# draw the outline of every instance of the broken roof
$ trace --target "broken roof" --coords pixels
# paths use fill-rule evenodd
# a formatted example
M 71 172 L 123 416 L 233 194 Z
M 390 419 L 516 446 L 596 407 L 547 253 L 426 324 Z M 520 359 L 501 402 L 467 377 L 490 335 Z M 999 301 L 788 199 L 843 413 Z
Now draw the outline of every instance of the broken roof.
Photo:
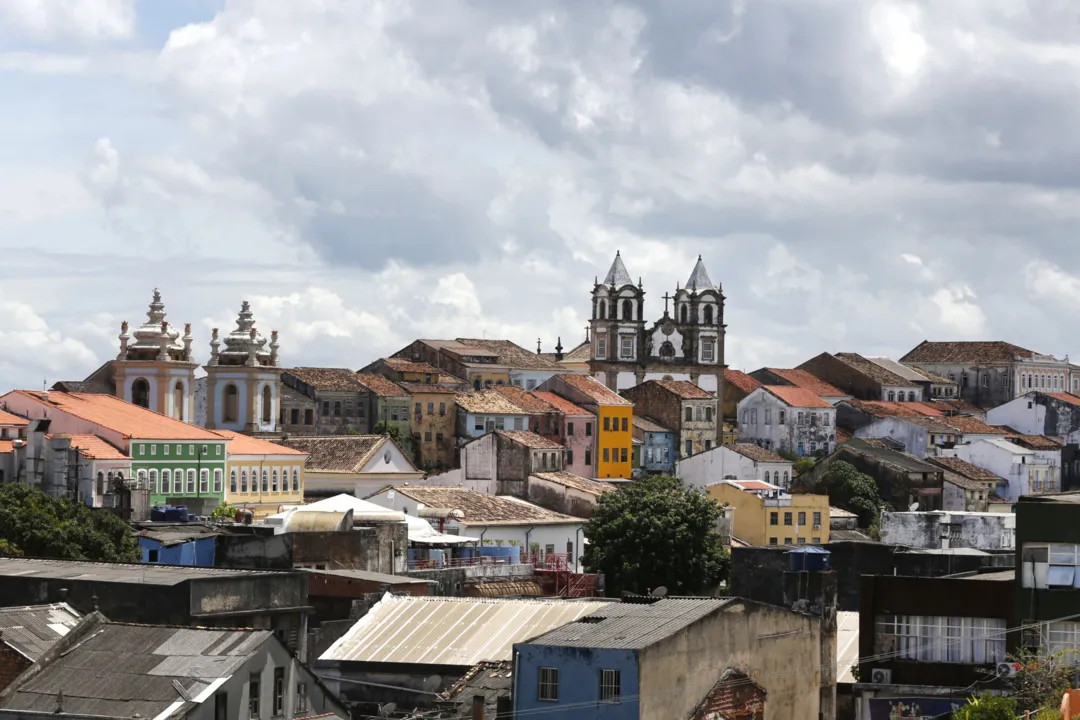
M 0 426 L 10 426 L 21 427 L 28 426 L 29 421 L 25 418 L 13 414 L 2 409 L 0 409 Z
M 70 439 L 72 448 L 78 450 L 80 455 L 88 459 L 97 460 L 130 460 L 129 456 L 101 438 L 91 434 L 48 434 L 46 439 Z
M 368 373 L 357 373 L 353 376 L 357 382 L 377 396 L 384 397 L 407 397 L 408 393 L 405 389 L 392 381 L 380 375 Z
M 921 402 L 870 401 L 852 399 L 842 401 L 852 407 L 863 411 L 876 418 L 895 417 L 907 418 L 924 417 L 943 417 L 941 410 L 927 403 Z
M 556 412 L 556 409 L 544 400 L 525 390 L 517 386 L 511 385 L 505 385 L 494 388 L 494 391 L 498 393 L 525 412 L 532 414 L 544 414 Z
M 43 605 L 0 608 L 0 644 L 6 644 L 31 662 L 35 662 L 74 627 L 78 624 L 82 616 L 66 603 L 56 603 Z
M 555 512 L 513 497 L 492 495 L 457 486 L 416 486 L 405 485 L 392 487 L 397 492 L 431 508 L 442 508 L 462 511 L 464 518 L 458 522 L 464 525 L 487 526 L 492 525 L 550 524 L 583 523 L 582 519 Z
M 387 443 L 394 443 L 389 437 L 384 435 L 305 436 L 295 435 L 274 442 L 278 445 L 308 454 L 304 468 L 308 472 L 345 473 L 358 473 L 380 452 L 384 450 Z
M 1032 351 L 1003 341 L 980 341 L 936 342 L 924 341 L 901 358 L 901 362 L 917 364 L 925 362 L 946 363 L 974 363 L 1011 362 L 1017 359 L 1030 359 L 1036 354 Z
M 394 596 L 387 593 L 349 630 L 323 653 L 319 661 L 333 661 L 451 666 L 472 666 L 481 661 L 510 661 L 514 643 L 521 642 L 612 604 L 608 601 L 591 600 L 587 601 Z
M 230 455 L 263 455 L 294 456 L 298 458 L 306 454 L 305 452 L 277 443 L 228 430 L 219 429 L 212 431 L 228 440 L 227 451 Z
M 809 390 L 798 387 L 788 386 L 763 385 L 762 389 L 776 397 L 789 406 L 797 408 L 817 408 L 830 409 L 834 407 Z
M 1050 451 L 1061 450 L 1064 444 L 1052 438 L 1040 435 L 1028 435 L 1009 432 L 1006 436 L 1007 440 L 1023 447 L 1033 450 L 1041 450 Z
M 1008 432 L 998 427 L 989 425 L 982 421 L 970 416 L 957 415 L 940 418 L 942 423 L 954 428 L 959 432 L 965 434 L 977 434 L 998 435 L 1005 436 Z
M 632 419 L 633 427 L 641 430 L 645 432 L 662 433 L 673 433 L 673 430 L 667 428 L 652 419 L 635 413 Z
M 388 369 L 398 372 L 418 373 L 436 375 L 442 374 L 439 369 L 425 362 L 414 361 L 402 358 L 382 358 L 381 361 Z

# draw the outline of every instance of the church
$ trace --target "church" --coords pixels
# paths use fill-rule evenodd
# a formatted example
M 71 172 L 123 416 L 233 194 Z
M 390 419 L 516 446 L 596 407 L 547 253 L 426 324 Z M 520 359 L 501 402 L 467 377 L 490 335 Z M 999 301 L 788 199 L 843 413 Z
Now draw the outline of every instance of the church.
M 204 367 L 205 377 L 195 378 L 199 365 L 193 358 L 191 324 L 185 324 L 183 335 L 169 324 L 160 292 L 155 288 L 147 313 L 147 320 L 132 332 L 127 321 L 121 323 L 118 357 L 105 363 L 83 382 L 61 381 L 52 386 L 54 390 L 108 394 L 175 419 L 211 429 L 229 430 L 249 434 L 270 434 L 279 432 L 280 373 L 278 331 L 271 332 L 269 341 L 258 332 L 249 303 L 244 300 L 237 318 L 237 327 L 222 339 L 217 328 L 213 329 L 208 363 Z
M 664 315 L 649 325 L 644 316 L 644 289 L 640 279 L 636 286 L 618 252 L 603 282 L 595 282 L 592 292 L 592 307 L 587 338 L 590 374 L 602 379 L 611 390 L 618 391 L 621 377 L 623 387 L 640 384 L 647 379 L 682 376 L 722 397 L 725 349 L 724 298 L 721 288 L 713 283 L 700 255 L 684 287 L 676 286 L 674 294 L 664 293 Z M 702 376 L 711 377 L 713 382 L 700 383 Z

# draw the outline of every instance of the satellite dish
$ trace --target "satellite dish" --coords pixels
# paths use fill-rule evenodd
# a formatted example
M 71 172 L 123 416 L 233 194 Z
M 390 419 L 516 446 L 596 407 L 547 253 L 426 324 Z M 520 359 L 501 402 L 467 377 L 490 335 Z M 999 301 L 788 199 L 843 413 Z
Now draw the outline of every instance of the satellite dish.
M 664 598 L 668 593 L 668 589 L 664 586 L 660 586 L 651 591 L 650 596 L 657 598 Z
M 919 506 L 919 502 L 913 502 L 909 507 L 909 511 L 913 512 L 917 510 Z
M 439 675 L 433 675 L 426 678 L 425 679 L 422 684 L 424 689 L 430 692 L 435 692 L 442 685 L 443 681 L 442 677 Z
M 392 702 L 381 706 L 379 709 L 379 716 L 388 716 L 396 710 L 396 704 Z

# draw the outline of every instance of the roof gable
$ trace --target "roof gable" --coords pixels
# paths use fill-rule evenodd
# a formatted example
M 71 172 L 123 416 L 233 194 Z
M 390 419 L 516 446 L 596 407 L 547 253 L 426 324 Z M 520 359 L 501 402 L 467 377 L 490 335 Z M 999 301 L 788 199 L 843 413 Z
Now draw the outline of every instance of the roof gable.
M 908 363 L 933 362 L 939 363 L 992 362 L 1011 362 L 1017 359 L 1031 359 L 1036 353 L 1004 341 L 978 341 L 936 342 L 924 341 L 901 358 L 901 362 Z

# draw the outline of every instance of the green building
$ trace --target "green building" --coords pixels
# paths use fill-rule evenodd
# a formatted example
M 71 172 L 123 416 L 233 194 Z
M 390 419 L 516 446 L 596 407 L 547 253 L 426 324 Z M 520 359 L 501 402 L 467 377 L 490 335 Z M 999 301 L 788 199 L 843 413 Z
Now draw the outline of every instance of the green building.
M 370 433 L 375 434 L 375 428 L 384 421 L 388 427 L 396 427 L 401 433 L 400 437 L 407 442 L 411 439 L 410 403 L 411 397 L 409 391 L 396 383 L 380 375 L 364 373 L 356 373 L 356 380 L 369 391 L 368 403 L 369 401 L 368 416 L 370 420 Z
M 132 439 L 130 449 L 133 473 L 150 489 L 150 505 L 187 504 L 194 514 L 207 514 L 224 501 L 224 484 L 228 440 L 207 431 L 209 437 L 197 440 Z
M 1016 504 L 1015 560 L 1016 574 L 1013 624 L 1025 627 L 1021 642 L 1025 647 L 1044 648 L 1051 654 L 1080 647 L 1080 492 L 1021 497 Z M 1074 656 L 1069 662 L 1076 665 L 1080 656 Z

